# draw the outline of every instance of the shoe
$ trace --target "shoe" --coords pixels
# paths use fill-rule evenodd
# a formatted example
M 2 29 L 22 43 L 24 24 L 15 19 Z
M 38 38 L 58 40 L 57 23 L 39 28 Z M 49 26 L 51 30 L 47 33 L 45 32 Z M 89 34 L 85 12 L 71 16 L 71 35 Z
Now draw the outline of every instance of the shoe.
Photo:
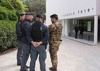
M 30 67 L 26 65 L 26 68 L 30 68 Z
M 53 71 L 57 71 L 56 67 Z
M 22 71 L 29 71 L 26 69 L 24 70 L 19 70 Z
M 17 63 L 17 66 L 21 66 L 21 63 Z
M 20 62 L 18 65 L 17 63 L 17 66 L 21 66 Z M 30 67 L 26 65 L 26 68 L 30 68 Z

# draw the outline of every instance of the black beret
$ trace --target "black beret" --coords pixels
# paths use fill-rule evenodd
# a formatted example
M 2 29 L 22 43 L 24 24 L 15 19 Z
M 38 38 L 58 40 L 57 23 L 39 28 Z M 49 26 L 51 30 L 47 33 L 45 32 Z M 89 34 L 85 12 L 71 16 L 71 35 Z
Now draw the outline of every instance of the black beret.
M 42 14 L 37 14 L 36 17 L 40 18 L 44 18 Z

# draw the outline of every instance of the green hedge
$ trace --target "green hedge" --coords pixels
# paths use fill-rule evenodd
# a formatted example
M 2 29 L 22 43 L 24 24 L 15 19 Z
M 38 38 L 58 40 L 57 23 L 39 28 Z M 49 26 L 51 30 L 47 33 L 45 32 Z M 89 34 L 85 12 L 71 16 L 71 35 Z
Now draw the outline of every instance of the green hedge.
M 18 17 L 17 18 L 16 11 L 12 10 L 13 11 L 9 11 L 8 14 L 8 19 L 14 21 L 16 21 Z
M 5 7 L 10 10 L 14 10 L 14 7 L 12 6 L 10 1 L 8 0 L 1 0 L 0 5 L 0 6 Z
M 9 20 L 16 21 L 17 19 L 16 11 L 12 10 L 8 10 L 7 8 L 0 6 L 0 20 Z
M 22 12 L 24 12 L 25 8 L 25 7 L 21 1 L 19 0 L 1 0 L 0 3 L 0 20 L 7 20 L 16 21 L 18 17 L 16 16 L 20 16 L 18 15 Z
M 15 26 L 16 21 L 12 21 L 0 20 L 0 52 L 1 52 L 7 49 L 14 47 L 16 47 L 16 39 Z
M 8 19 L 7 14 L 8 16 L 7 12 L 7 9 L 4 7 L 0 6 L 0 20 L 7 20 Z

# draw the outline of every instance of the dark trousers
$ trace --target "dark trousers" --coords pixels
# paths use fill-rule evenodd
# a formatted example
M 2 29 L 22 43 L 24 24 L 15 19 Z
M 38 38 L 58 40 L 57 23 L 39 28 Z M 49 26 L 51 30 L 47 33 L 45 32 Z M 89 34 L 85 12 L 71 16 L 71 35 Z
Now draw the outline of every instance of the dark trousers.
M 30 71 L 35 71 L 35 64 L 38 56 L 39 54 L 39 56 L 40 70 L 42 71 L 46 71 L 46 67 L 45 69 L 46 65 L 45 62 L 46 56 L 46 52 L 45 45 L 41 45 L 38 47 L 34 47 L 32 44 L 31 49 L 31 58 L 30 67 Z
M 22 42 L 20 41 L 18 41 L 17 44 L 18 44 L 17 57 L 17 64 L 21 64 L 22 56 L 22 48 L 23 50 L 22 46 Z
M 80 38 L 83 39 L 83 31 L 80 31 Z
M 27 62 L 29 57 L 30 51 L 31 48 L 29 44 L 25 44 L 23 43 L 22 47 L 23 45 L 23 51 L 22 58 L 21 67 L 21 71 L 25 70 L 26 68 L 26 64 Z
M 77 38 L 77 36 L 78 32 L 75 32 L 75 38 Z

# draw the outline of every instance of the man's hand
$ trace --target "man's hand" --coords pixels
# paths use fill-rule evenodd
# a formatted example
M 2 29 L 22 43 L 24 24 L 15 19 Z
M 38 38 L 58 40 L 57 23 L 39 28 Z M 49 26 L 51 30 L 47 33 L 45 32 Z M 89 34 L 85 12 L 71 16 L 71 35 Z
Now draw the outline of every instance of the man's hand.
M 40 46 L 43 42 L 39 41 L 41 42 L 32 42 L 34 41 L 31 42 L 34 47 L 36 47 Z
M 39 41 L 41 42 L 37 42 L 37 48 L 39 46 L 44 42 Z
M 37 42 L 32 42 L 34 41 L 31 42 L 34 47 L 37 47 Z

